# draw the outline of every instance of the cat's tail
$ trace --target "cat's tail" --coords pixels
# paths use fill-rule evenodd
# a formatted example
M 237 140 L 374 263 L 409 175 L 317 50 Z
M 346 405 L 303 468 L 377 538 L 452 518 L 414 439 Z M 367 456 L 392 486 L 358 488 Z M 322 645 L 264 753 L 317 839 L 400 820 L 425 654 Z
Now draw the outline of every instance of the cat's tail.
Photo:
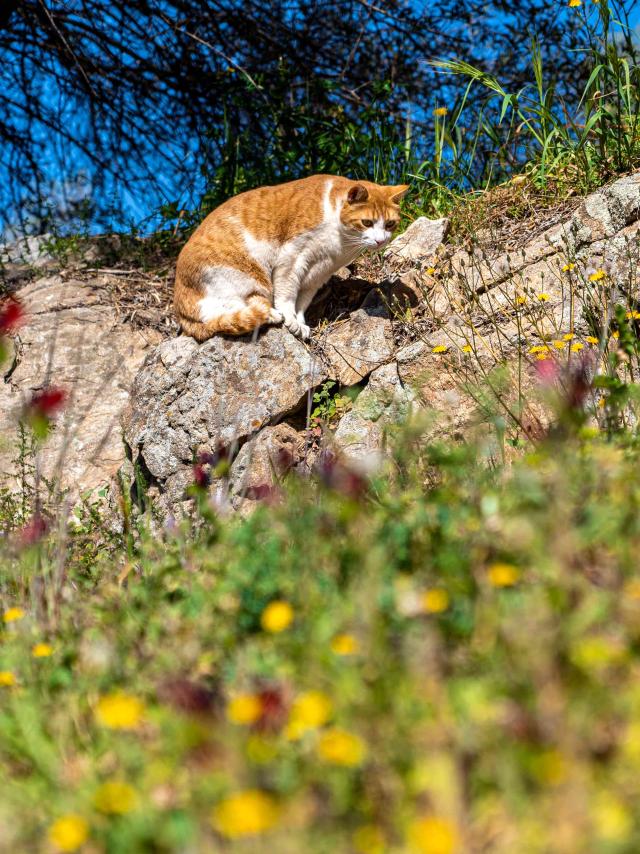
M 269 299 L 258 294 L 254 294 L 247 298 L 247 304 L 238 310 L 224 313 L 207 321 L 202 321 L 195 318 L 186 316 L 181 310 L 177 312 L 179 322 L 184 333 L 202 342 L 218 333 L 238 336 L 250 333 L 262 325 L 279 322 L 282 318 L 273 308 Z

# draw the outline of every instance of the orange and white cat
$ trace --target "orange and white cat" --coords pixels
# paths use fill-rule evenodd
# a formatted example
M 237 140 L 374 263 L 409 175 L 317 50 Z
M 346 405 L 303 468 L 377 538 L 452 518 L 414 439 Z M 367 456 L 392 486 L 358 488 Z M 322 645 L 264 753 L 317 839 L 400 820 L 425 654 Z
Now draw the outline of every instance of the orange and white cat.
M 328 175 L 318 175 L 280 185 L 258 188 L 229 199 L 210 214 L 201 224 L 181 251 L 177 264 L 173 307 L 183 331 L 201 342 L 218 333 L 240 335 L 249 333 L 261 325 L 283 323 L 294 334 L 305 339 L 311 334 L 303 316 L 315 294 L 337 269 L 353 261 L 363 250 L 377 249 L 388 243 L 399 222 L 399 202 L 408 190 L 409 186 L 385 186 Z

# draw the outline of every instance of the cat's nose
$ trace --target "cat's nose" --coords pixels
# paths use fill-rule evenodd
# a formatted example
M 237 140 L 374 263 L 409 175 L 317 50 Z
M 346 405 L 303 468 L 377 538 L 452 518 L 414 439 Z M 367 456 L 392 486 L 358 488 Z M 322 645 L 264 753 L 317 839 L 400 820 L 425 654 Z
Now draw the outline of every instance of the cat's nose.
M 385 243 L 386 241 L 386 237 L 382 237 L 384 238 L 375 238 L 376 242 L 377 245 L 379 246 Z

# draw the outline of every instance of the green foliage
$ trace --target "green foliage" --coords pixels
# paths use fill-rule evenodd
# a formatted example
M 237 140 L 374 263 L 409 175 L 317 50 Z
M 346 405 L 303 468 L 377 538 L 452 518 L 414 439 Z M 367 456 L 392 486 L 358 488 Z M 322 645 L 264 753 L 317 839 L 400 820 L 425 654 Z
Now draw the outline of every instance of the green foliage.
M 356 395 L 353 392 L 349 394 L 340 394 L 336 382 L 329 380 L 324 383 L 318 391 L 313 394 L 313 402 L 315 405 L 311 413 L 311 424 L 318 425 L 324 424 L 329 425 L 333 422 L 338 420 L 350 407 Z

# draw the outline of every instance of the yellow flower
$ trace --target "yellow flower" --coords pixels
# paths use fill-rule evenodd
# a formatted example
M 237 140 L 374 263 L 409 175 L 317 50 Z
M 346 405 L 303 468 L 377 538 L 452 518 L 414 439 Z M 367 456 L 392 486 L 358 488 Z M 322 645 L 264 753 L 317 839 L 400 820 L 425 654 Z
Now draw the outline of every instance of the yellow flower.
M 352 840 L 354 849 L 360 854 L 384 854 L 386 847 L 385 837 L 380 829 L 374 825 L 363 825 L 354 832 Z
M 69 814 L 58 819 L 51 825 L 48 831 L 48 840 L 59 850 L 65 852 L 71 852 L 75 851 L 85 842 L 88 837 L 89 829 L 88 823 L 81 816 L 73 814 Z
M 94 796 L 94 805 L 98 811 L 107 814 L 125 814 L 132 811 L 137 805 L 137 796 L 135 790 L 128 784 L 122 781 L 113 780 L 104 783 L 97 790 Z
M 97 704 L 95 714 L 98 721 L 102 725 L 112 729 L 132 730 L 137 728 L 141 722 L 145 711 L 143 702 L 138 698 L 118 692 L 101 697 Z
M 541 352 L 543 353 L 538 353 L 536 356 L 536 360 L 541 361 L 545 361 L 548 357 L 548 356 L 546 352 Z
M 487 572 L 488 578 L 491 584 L 496 587 L 504 587 L 513 586 L 518 581 L 520 574 L 518 568 L 510 564 L 498 562 L 490 566 Z
M 426 274 L 433 276 L 436 272 L 436 268 L 434 267 L 429 267 L 426 272 L 428 273 Z
M 458 832 L 454 824 L 445 818 L 432 816 L 412 821 L 408 831 L 408 839 L 410 846 L 410 850 L 424 854 L 454 854 L 459 848 Z
M 573 263 L 568 263 L 562 267 L 562 272 L 568 272 L 573 271 L 574 267 L 575 269 L 575 264 Z
M 550 298 L 548 294 L 544 293 L 541 293 L 537 295 L 537 299 L 544 302 L 548 301 Z
M 553 342 L 553 347 L 559 350 L 560 350 L 564 349 L 566 345 L 566 341 L 557 340 Z
M 366 754 L 365 744 L 359 736 L 339 728 L 332 728 L 322 733 L 317 746 L 319 756 L 323 760 L 331 764 L 350 767 L 360 765 Z
M 268 794 L 259 790 L 246 790 L 228 797 L 217 804 L 212 813 L 211 820 L 214 828 L 226 837 L 233 838 L 258 835 L 264 833 L 272 828 L 277 824 L 280 813 L 280 809 L 276 801 Z
M 606 277 L 606 273 L 601 268 L 595 272 L 589 275 L 589 281 L 596 282 L 601 280 Z
M 423 608 L 426 613 L 440 613 L 447 610 L 449 606 L 449 596 L 446 590 L 434 588 L 425 591 L 421 597 L 421 601 Z
M 331 641 L 331 650 L 338 655 L 345 656 L 349 656 L 357 654 L 359 650 L 359 645 L 357 640 L 352 634 L 337 634 Z
M 448 347 L 444 345 L 438 345 L 432 348 L 432 353 L 437 354 L 447 353 Z
M 612 333 L 612 337 L 617 340 L 619 339 L 619 331 L 615 331 Z
M 563 335 L 563 340 L 568 341 L 574 340 L 572 339 L 575 338 L 575 334 L 573 333 L 567 333 Z
M 446 116 L 448 112 L 448 108 L 444 107 L 438 107 L 433 110 L 433 115 L 440 117 Z
M 581 351 L 584 347 L 584 344 L 580 342 L 575 342 L 577 343 L 572 344 L 570 348 L 571 352 L 577 352 Z
M 589 343 L 595 345 L 599 343 L 599 339 L 597 337 L 593 336 L 588 336 L 584 339 Z
M 559 785 L 565 781 L 567 777 L 567 764 L 562 754 L 558 750 L 550 749 L 542 752 L 533 758 L 532 763 L 532 773 L 542 784 L 550 786 L 555 786 Z
M 640 579 L 631 579 L 625 584 L 623 592 L 628 597 L 635 600 L 640 600 Z
M 549 347 L 546 345 L 534 345 L 536 346 L 532 346 L 529 350 L 529 353 L 534 354 L 545 352 L 549 351 Z
M 569 4 L 568 4 L 570 8 L 576 8 L 581 6 L 582 4 L 582 0 L 569 0 Z
M 228 720 L 235 724 L 242 725 L 250 725 L 256 722 L 260 717 L 262 713 L 262 703 L 259 695 L 245 693 L 236 696 L 227 703 L 226 714 Z
M 462 352 L 465 353 L 471 353 L 473 350 L 472 345 L 468 344 L 465 344 L 462 348 Z
M 263 629 L 271 633 L 279 633 L 287 629 L 293 620 L 294 616 L 293 610 L 290 604 L 286 601 L 278 600 L 270 603 L 264 610 L 261 616 L 261 624 Z
M 633 815 L 625 804 L 610 794 L 602 792 L 597 798 L 592 810 L 593 818 L 597 834 L 601 839 L 616 843 L 622 843 L 629 839 L 633 831 L 634 821 Z
M 47 657 L 51 656 L 53 652 L 53 647 L 46 643 L 42 643 L 35 644 L 32 648 L 32 656 L 36 658 L 40 658 Z
M 518 296 L 517 296 L 515 301 L 517 305 L 522 305 L 526 303 L 528 299 L 524 296 L 520 295 Z
M 329 720 L 333 712 L 333 705 L 331 699 L 321 691 L 308 691 L 299 695 L 292 704 L 289 721 L 285 730 L 285 736 L 291 740 L 297 740 L 303 736 L 305 732 L 322 726 Z
M 597 407 L 600 408 L 605 408 L 606 404 L 606 399 L 602 396 L 597 402 Z
M 21 620 L 25 617 L 25 613 L 23 609 L 19 607 L 13 607 L 4 612 L 3 616 L 3 620 L 5 623 L 9 623 Z
M 0 671 L 0 686 L 6 687 L 10 687 L 16 685 L 16 678 L 13 672 L 9 671 Z

